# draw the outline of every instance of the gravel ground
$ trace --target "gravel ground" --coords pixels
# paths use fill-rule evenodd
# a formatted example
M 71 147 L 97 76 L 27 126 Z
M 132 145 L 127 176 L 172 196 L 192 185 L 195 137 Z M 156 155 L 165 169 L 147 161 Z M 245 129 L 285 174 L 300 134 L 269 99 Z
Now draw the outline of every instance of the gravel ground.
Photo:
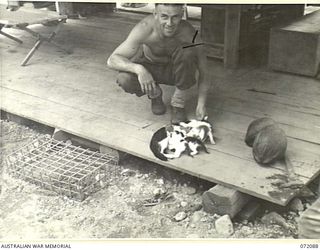
M 7 165 L 1 164 L 0 201 L 0 240 L 65 239 L 146 238 L 204 238 L 208 239 L 217 238 L 236 238 L 257 239 L 280 238 L 291 239 L 297 237 L 297 221 L 300 215 L 316 198 L 318 194 L 308 197 L 300 197 L 285 209 L 261 201 L 261 211 L 258 216 L 251 221 L 235 219 L 230 222 L 229 217 L 215 214 L 209 214 L 203 211 L 201 194 L 214 185 L 190 176 L 171 170 L 132 156 L 127 155 L 120 163 L 119 170 L 121 174 L 117 183 L 104 188 L 90 196 L 82 202 L 75 201 L 19 179 L 14 178 L 8 174 Z M 33 129 L 9 121 L 1 120 L 1 158 L 3 163 L 6 156 L 18 148 L 34 140 L 39 140 L 46 136 Z

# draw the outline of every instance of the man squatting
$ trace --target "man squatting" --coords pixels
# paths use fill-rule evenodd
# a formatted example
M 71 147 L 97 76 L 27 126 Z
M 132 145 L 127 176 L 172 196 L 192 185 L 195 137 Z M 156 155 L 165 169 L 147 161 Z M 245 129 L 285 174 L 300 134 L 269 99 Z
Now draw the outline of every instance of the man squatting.
M 206 106 L 207 93 L 210 87 L 205 70 L 207 66 L 206 56 L 204 53 L 202 46 L 191 46 L 196 35 L 194 28 L 186 21 L 182 19 L 184 9 L 184 5 L 180 4 L 169 4 L 157 3 L 153 15 L 148 16 L 138 23 L 133 29 L 125 41 L 117 47 L 108 60 L 108 66 L 121 72 L 117 78 L 117 82 L 126 92 L 135 94 L 139 97 L 146 93 L 151 100 L 151 104 L 152 112 L 156 115 L 162 115 L 167 111 L 162 99 L 162 91 L 158 84 L 166 84 L 175 86 L 175 90 L 171 100 L 172 112 L 172 123 L 176 123 L 187 119 L 184 108 L 186 99 L 186 91 L 198 81 L 198 100 L 196 112 L 197 119 L 202 120 L 206 114 Z M 320 232 L 320 198 L 304 214 L 301 219 L 299 225 L 299 234 L 300 238 L 319 238 Z M 196 73 L 198 70 L 198 79 L 196 79 Z
M 197 119 L 202 120 L 206 114 L 206 105 L 207 93 L 209 90 L 209 81 L 206 73 L 207 61 L 203 46 L 191 46 L 199 44 L 199 38 L 194 45 L 197 33 L 190 23 L 182 19 L 184 11 L 184 4 L 172 4 L 156 3 L 153 15 L 149 15 L 139 22 L 132 30 L 124 42 L 119 45 L 110 56 L 107 63 L 109 67 L 119 71 L 117 78 L 117 83 L 128 93 L 135 94 L 139 97 L 146 93 L 151 101 L 151 109 L 154 115 L 163 115 L 166 111 L 166 107 L 162 99 L 162 91 L 158 84 L 165 84 L 175 86 L 175 90 L 171 99 L 171 122 L 175 124 L 187 120 L 185 109 L 187 90 L 198 82 L 198 98 L 196 112 Z

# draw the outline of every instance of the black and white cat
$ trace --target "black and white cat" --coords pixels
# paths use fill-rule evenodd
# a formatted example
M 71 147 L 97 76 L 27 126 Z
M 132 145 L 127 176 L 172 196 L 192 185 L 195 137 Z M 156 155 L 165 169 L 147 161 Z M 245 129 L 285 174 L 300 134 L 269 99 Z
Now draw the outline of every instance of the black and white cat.
M 151 139 L 150 144 L 150 148 L 154 155 L 159 159 L 165 161 L 169 159 L 179 158 L 185 151 L 188 155 L 193 156 L 199 153 L 201 150 L 207 153 L 209 153 L 204 143 L 208 137 L 211 144 L 216 144 L 213 138 L 212 125 L 208 122 L 207 118 L 201 121 L 195 120 L 191 120 L 187 122 L 182 122 L 178 125 L 174 125 L 163 127 L 154 133 Z
M 180 122 L 180 127 L 185 128 L 187 131 L 187 137 L 191 137 L 196 138 L 203 142 L 204 142 L 208 139 L 209 139 L 211 144 L 215 144 L 214 137 L 213 139 L 213 134 L 212 125 L 207 121 L 208 117 L 207 116 L 201 121 L 195 120 L 191 120 L 187 122 Z

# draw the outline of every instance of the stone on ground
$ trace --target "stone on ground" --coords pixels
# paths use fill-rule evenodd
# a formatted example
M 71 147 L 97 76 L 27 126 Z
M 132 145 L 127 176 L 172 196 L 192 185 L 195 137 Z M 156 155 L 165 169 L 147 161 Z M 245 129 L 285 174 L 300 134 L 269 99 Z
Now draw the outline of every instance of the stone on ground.
M 290 203 L 290 210 L 297 212 L 305 210 L 304 209 L 304 207 L 302 201 L 298 198 L 294 198 Z
M 282 216 L 275 212 L 270 212 L 262 217 L 261 220 L 264 224 L 269 225 L 275 224 L 287 229 L 289 226 L 286 221 Z
M 215 227 L 217 232 L 221 235 L 225 237 L 227 237 L 233 234 L 234 232 L 234 230 L 232 222 L 229 215 L 224 215 L 215 221 Z
M 186 213 L 182 211 L 182 212 L 177 213 L 174 217 L 175 221 L 179 221 L 177 222 L 184 220 L 187 216 L 187 214 Z

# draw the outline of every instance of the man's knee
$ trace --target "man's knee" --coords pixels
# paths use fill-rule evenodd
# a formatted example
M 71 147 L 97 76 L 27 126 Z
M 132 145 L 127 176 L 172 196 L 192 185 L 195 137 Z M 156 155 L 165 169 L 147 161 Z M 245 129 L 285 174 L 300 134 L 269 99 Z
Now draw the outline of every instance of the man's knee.
M 141 90 L 140 85 L 137 78 L 133 73 L 125 72 L 120 72 L 117 77 L 117 82 L 120 87 L 126 92 L 131 94 L 135 94 L 138 96 L 142 96 L 143 94 L 143 92 Z

